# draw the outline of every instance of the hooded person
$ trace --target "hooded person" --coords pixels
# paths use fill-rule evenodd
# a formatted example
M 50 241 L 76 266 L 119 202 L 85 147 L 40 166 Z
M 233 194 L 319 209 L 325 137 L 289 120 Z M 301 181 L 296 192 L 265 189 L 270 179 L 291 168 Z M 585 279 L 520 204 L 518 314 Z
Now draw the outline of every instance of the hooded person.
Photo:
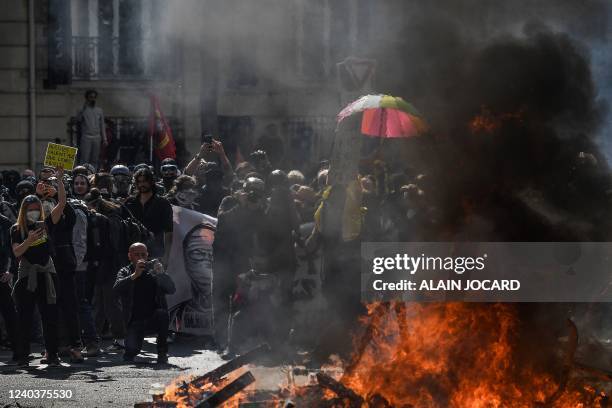
M 9 194 L 13 197 L 15 197 L 15 188 L 21 178 L 20 173 L 15 170 L 6 170 L 2 172 L 3 185 L 9 190 Z

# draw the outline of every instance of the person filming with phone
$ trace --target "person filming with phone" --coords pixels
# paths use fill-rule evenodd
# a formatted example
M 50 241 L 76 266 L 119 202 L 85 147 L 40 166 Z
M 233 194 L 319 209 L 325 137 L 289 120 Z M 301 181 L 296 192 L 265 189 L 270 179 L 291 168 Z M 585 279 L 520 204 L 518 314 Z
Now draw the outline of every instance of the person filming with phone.
M 42 316 L 44 342 L 47 355 L 47 363 L 51 366 L 59 366 L 58 349 L 58 318 L 56 288 L 58 284 L 56 271 L 52 258 L 52 246 L 49 238 L 53 230 L 60 220 L 66 205 L 66 194 L 63 182 L 58 182 L 57 203 L 47 215 L 41 200 L 35 195 L 29 195 L 24 198 L 21 204 L 16 224 L 12 226 L 10 231 L 13 254 L 18 261 L 18 278 L 13 290 L 19 322 L 19 334 L 15 362 L 19 365 L 28 365 L 28 357 L 30 353 L 30 332 L 33 309 L 36 303 Z M 63 174 L 63 169 L 57 168 L 54 175 L 57 180 L 62 180 Z

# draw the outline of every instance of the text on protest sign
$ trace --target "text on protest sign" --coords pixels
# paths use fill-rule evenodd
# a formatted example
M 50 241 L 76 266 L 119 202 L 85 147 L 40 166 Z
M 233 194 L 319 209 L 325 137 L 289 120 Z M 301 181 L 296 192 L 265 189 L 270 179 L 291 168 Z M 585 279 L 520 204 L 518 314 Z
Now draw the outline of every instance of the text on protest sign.
M 74 166 L 75 159 L 78 149 L 73 147 L 52 143 L 48 143 L 47 149 L 44 162 L 45 166 L 57 167 L 61 167 L 67 170 L 72 170 Z

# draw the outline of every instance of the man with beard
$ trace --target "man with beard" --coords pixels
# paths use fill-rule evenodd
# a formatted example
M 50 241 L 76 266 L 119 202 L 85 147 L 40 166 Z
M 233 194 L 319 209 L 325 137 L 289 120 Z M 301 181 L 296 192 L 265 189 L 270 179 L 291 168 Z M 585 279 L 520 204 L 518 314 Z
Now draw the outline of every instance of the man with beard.
M 105 121 L 102 109 L 96 105 L 97 91 L 90 89 L 85 92 L 85 102 L 82 108 L 77 115 L 77 122 L 80 126 L 79 155 L 79 163 L 91 163 L 96 170 L 99 163 L 101 145 L 107 146 Z
M 149 250 L 149 254 L 154 257 L 159 258 L 163 256 L 164 264 L 167 264 L 168 255 L 172 241 L 173 219 L 173 213 L 171 205 L 165 198 L 158 196 L 156 192 L 153 174 L 149 168 L 140 168 L 134 175 L 134 183 L 137 191 L 136 195 L 128 198 L 125 202 L 126 207 L 136 219 L 146 227 L 154 236 L 147 246 Z
M 130 171 L 125 165 L 116 165 L 111 169 L 110 173 L 113 179 L 113 185 L 112 198 L 119 203 L 123 204 L 129 195 L 132 178 Z

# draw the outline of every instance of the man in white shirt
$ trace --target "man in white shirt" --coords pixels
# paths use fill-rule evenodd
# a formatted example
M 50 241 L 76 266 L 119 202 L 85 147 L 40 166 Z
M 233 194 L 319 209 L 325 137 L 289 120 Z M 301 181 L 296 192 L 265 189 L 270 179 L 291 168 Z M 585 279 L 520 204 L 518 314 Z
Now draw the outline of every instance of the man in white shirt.
M 77 113 L 77 121 L 80 126 L 81 135 L 79 145 L 79 164 L 88 163 L 92 164 L 97 170 L 98 168 L 101 145 L 107 146 L 106 131 L 103 112 L 101 108 L 96 105 L 97 91 L 90 89 L 85 92 L 85 102 L 82 109 Z

